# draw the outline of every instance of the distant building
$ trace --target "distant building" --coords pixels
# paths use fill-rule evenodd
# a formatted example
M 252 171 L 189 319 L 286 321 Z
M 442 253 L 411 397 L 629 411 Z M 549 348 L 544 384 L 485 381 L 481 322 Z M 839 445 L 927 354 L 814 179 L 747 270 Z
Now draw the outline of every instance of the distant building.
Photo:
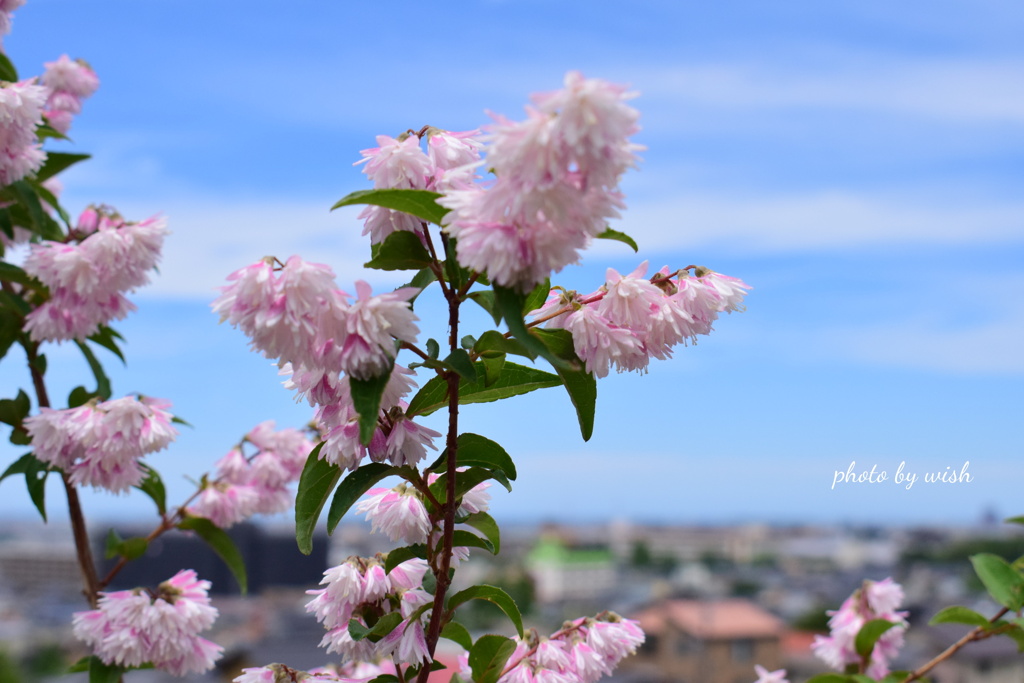
M 616 586 L 618 575 L 616 563 L 611 551 L 604 547 L 576 547 L 568 546 L 556 536 L 548 535 L 542 537 L 528 554 L 526 560 L 526 568 L 534 583 L 536 600 L 540 603 L 551 603 L 595 600 L 610 593 Z
M 648 607 L 629 616 L 639 621 L 647 639 L 637 655 L 623 662 L 624 667 L 646 680 L 680 683 L 752 683 L 757 677 L 753 667 L 758 663 L 770 670 L 781 668 L 782 660 L 780 642 L 785 626 L 779 619 L 749 601 L 738 599 L 708 601 L 669 599 Z

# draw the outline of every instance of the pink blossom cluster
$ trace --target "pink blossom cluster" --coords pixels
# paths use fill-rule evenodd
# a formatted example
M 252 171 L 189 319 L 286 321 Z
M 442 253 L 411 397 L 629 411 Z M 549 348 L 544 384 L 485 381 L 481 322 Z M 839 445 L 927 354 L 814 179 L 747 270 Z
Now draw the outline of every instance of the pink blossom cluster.
M 25 419 L 24 425 L 32 439 L 35 456 L 41 461 L 59 468 L 68 474 L 71 482 L 120 493 L 143 482 L 146 473 L 138 461 L 143 455 L 165 449 L 178 434 L 172 423 L 173 416 L 165 410 L 171 403 L 158 398 L 128 396 L 123 398 L 101 402 L 94 400 L 76 408 L 60 410 L 42 408 L 39 414 Z
M 25 0 L 0 0 L 0 52 L 4 52 L 2 42 L 4 37 L 11 32 L 12 16 L 13 11 L 21 7 L 25 2 Z
M 393 541 L 401 540 L 407 544 L 424 543 L 430 538 L 433 526 L 420 492 L 410 485 L 404 483 L 392 488 L 373 488 L 366 491 L 369 497 L 360 502 L 356 507 L 357 513 L 364 514 L 372 526 L 371 531 L 381 531 Z M 472 514 L 488 510 L 490 495 L 487 491 L 491 483 L 483 482 L 464 494 L 458 512 L 462 514 Z M 428 484 L 437 480 L 438 475 L 428 475 Z
M 625 277 L 609 267 L 605 284 L 597 291 L 585 296 L 556 287 L 545 305 L 529 314 L 539 320 L 547 320 L 547 327 L 568 330 L 572 335 L 576 354 L 585 362 L 587 371 L 603 378 L 614 365 L 619 371 L 645 370 L 651 358 L 670 359 L 676 344 L 695 342 L 697 335 L 708 335 L 720 313 L 743 310 L 742 301 L 750 287 L 740 280 L 699 267 L 693 277 L 685 270 L 672 275 L 665 266 L 651 279 L 644 278 L 649 264 L 645 262 Z
M 483 144 L 475 137 L 479 131 L 451 132 L 429 127 L 422 132 L 427 137 L 426 152 L 422 149 L 420 135 L 409 132 L 396 138 L 383 135 L 377 137 L 378 147 L 362 150 L 363 159 L 356 163 L 365 163 L 364 172 L 373 182 L 375 189 L 422 189 L 443 193 L 472 187 Z M 373 244 L 383 242 L 386 237 L 396 231 L 420 232 L 421 220 L 408 214 L 376 206 L 368 206 L 357 217 L 365 220 L 363 235 L 369 235 Z
M 865 674 L 877 680 L 884 678 L 889 672 L 889 663 L 897 654 L 902 645 L 907 624 L 905 611 L 897 611 L 904 597 L 902 587 L 890 578 L 879 581 L 865 580 L 862 586 L 843 602 L 839 610 L 827 612 L 831 616 L 829 623 L 831 631 L 829 636 L 816 636 L 812 649 L 817 656 L 832 668 L 842 672 L 850 664 L 860 664 L 861 659 L 856 650 L 855 644 L 856 636 L 867 622 L 876 619 L 888 620 L 896 625 L 884 632 L 875 645 Z
M 233 679 L 234 683 L 279 683 L 286 681 L 293 683 L 324 681 L 336 681 L 342 683 L 366 683 L 381 675 L 395 675 L 397 672 L 393 662 L 389 660 L 383 660 L 379 663 L 361 662 L 348 662 L 339 666 L 331 665 L 315 668 L 308 671 L 299 671 L 285 665 L 276 663 L 261 667 L 244 669 L 241 675 Z
M 190 514 L 207 518 L 220 528 L 227 528 L 255 514 L 273 514 L 289 509 L 295 496 L 289 485 L 298 481 L 313 445 L 301 431 L 294 429 L 274 430 L 274 421 L 266 421 L 257 426 L 245 436 L 242 442 L 217 462 L 215 476 L 205 481 L 204 487 L 188 510 Z M 246 455 L 243 448 L 250 443 L 257 451 L 251 455 Z
M 73 630 L 76 637 L 87 644 L 104 663 L 131 667 L 149 663 L 176 676 L 208 671 L 220 657 L 223 648 L 197 635 L 211 627 L 218 614 L 208 599 L 209 581 L 198 580 L 195 571 L 183 569 L 152 592 L 142 589 L 100 593 L 98 609 L 74 614 Z
M 353 557 L 340 565 L 327 570 L 321 583 L 325 588 L 306 592 L 314 597 L 306 606 L 307 612 L 313 613 L 328 631 L 319 645 L 353 660 L 371 661 L 383 657 L 392 657 L 396 663 L 417 664 L 430 661 L 424 630 L 424 620 L 429 618 L 429 609 L 421 617 L 413 618 L 413 612 L 433 601 L 433 596 L 422 588 L 422 580 L 429 567 L 424 560 L 414 559 L 401 563 L 385 574 L 382 556 L 372 558 Z M 381 616 L 399 612 L 403 620 L 391 632 L 375 643 L 368 638 L 356 641 L 350 634 L 349 622 L 353 619 L 367 627 L 366 614 Z
M 36 134 L 36 127 L 42 124 L 43 109 L 49 92 L 45 87 L 36 84 L 34 78 L 14 83 L 0 82 L 0 187 L 15 183 L 41 167 L 46 158 Z
M 46 69 L 41 80 L 48 91 L 44 114 L 49 124 L 64 135 L 70 129 L 72 118 L 81 112 L 82 101 L 92 95 L 99 86 L 99 81 L 94 71 L 84 60 L 72 60 L 66 55 L 62 55 L 58 60 L 45 63 Z
M 624 206 L 617 182 L 626 169 L 635 165 L 637 147 L 627 139 L 638 130 L 638 112 L 625 103 L 633 96 L 625 87 L 597 79 L 587 79 L 577 72 L 567 73 L 562 91 L 534 95 L 525 121 L 515 122 L 499 116 L 490 128 L 486 164 L 498 177 L 488 189 L 476 186 L 448 191 L 437 203 L 450 209 L 445 219 L 447 233 L 458 240 L 457 254 L 460 265 L 489 275 L 492 282 L 526 291 L 579 258 L 579 251 L 607 227 L 607 222 Z
M 611 611 L 594 618 L 588 617 L 569 622 L 559 631 L 547 638 L 538 636 L 535 631 L 529 632 L 525 640 L 520 639 L 498 683 L 592 683 L 611 673 L 622 659 L 631 654 L 644 642 L 645 636 L 637 622 L 623 618 Z
M 111 321 L 122 319 L 136 307 L 124 296 L 149 282 L 149 274 L 158 262 L 164 238 L 168 232 L 164 217 L 152 217 L 139 222 L 128 222 L 115 212 L 103 207 L 87 209 L 80 217 L 74 233 L 78 243 L 46 241 L 32 244 L 23 268 L 50 289 L 50 298 L 26 316 L 25 329 L 35 341 L 61 341 L 86 338 Z
M 758 677 L 755 683 L 789 683 L 787 676 L 787 672 L 785 669 L 781 669 L 773 671 L 769 671 L 765 668 L 759 665 L 755 665 L 755 672 L 757 673 Z

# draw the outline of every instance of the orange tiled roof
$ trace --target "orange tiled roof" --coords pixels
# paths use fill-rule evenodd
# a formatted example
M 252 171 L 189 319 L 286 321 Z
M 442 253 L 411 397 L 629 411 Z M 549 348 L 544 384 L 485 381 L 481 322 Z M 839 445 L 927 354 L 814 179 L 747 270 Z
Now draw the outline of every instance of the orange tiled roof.
M 663 632 L 670 623 L 677 629 L 696 637 L 705 639 L 780 636 L 785 628 L 780 620 L 751 602 L 740 599 L 713 601 L 684 600 L 679 599 L 665 601 L 647 608 L 633 616 L 644 631 L 656 635 Z

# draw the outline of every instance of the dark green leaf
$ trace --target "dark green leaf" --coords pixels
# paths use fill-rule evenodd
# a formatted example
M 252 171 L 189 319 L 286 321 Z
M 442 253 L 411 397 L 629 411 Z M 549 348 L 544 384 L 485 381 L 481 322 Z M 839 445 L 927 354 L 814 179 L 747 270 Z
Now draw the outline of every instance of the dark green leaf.
M 89 673 L 89 683 L 120 683 L 123 675 L 128 669 L 124 667 L 112 664 L 105 664 L 97 656 L 93 656 L 90 660 L 88 669 Z
M 502 472 L 508 479 L 515 480 L 517 476 L 517 472 L 513 460 L 499 444 L 487 438 L 477 434 L 467 432 L 457 436 L 457 449 L 456 466 L 461 467 L 478 467 Z M 428 470 L 434 472 L 442 472 L 446 471 L 447 450 L 446 448 Z
M 452 290 L 457 291 L 462 291 L 469 279 L 470 275 L 469 270 L 461 266 L 457 259 L 457 240 L 449 238 L 444 243 L 445 249 L 444 274 Z
M 432 263 L 432 259 L 423 244 L 418 234 L 406 231 L 397 231 L 390 234 L 379 246 L 379 250 L 370 261 L 366 263 L 365 267 L 383 270 L 420 270 L 426 268 Z
M 929 622 L 930 625 L 945 623 L 959 623 L 986 627 L 990 625 L 989 619 L 977 612 L 968 608 L 960 606 L 951 606 L 945 608 L 935 615 Z
M 374 678 L 367 683 L 399 683 L 400 679 L 396 675 L 390 674 L 381 674 Z
M 481 537 L 467 530 L 459 529 L 453 531 L 453 547 L 480 548 L 486 550 L 492 554 L 496 554 L 493 544 L 487 539 Z
M 90 158 L 92 155 L 48 151 L 46 161 L 35 175 L 36 181 L 41 183 L 46 180 L 56 175 L 72 165 L 79 162 Z
M 483 357 L 481 361 L 483 365 L 484 373 L 484 387 L 488 388 L 494 385 L 500 377 L 506 361 L 505 353 L 495 357 Z
M 27 461 L 24 473 L 27 488 L 30 498 L 45 522 L 47 518 L 45 507 L 45 489 L 46 479 L 51 471 L 46 464 L 33 457 L 32 461 Z
M 495 330 L 488 330 L 482 334 L 473 347 L 474 352 L 484 357 L 495 357 L 502 354 L 511 354 L 523 356 L 533 360 L 538 356 L 524 347 L 519 341 L 507 337 L 503 334 Z
M 453 350 L 443 361 L 453 370 L 464 380 L 474 383 L 477 379 L 477 369 L 466 350 L 461 348 Z
M 857 634 L 855 641 L 855 647 L 856 651 L 861 657 L 865 658 L 869 657 L 873 649 L 879 638 L 887 631 L 896 625 L 897 623 L 883 619 L 873 619 L 864 624 Z
M 500 377 L 489 385 L 479 379 L 475 382 L 468 382 L 464 380 L 460 382 L 460 404 L 464 404 L 490 402 L 536 390 L 561 385 L 562 381 L 555 375 L 538 369 L 506 362 Z M 447 382 L 443 378 L 435 377 L 424 384 L 411 401 L 406 413 L 408 416 L 427 415 L 447 406 L 448 402 L 447 396 L 448 388 Z M 477 362 L 478 378 L 484 373 L 483 363 Z
M 390 633 L 404 620 L 400 612 L 391 612 L 384 615 L 374 624 L 372 628 L 368 628 L 354 619 L 350 620 L 348 626 L 349 633 L 354 640 L 358 641 L 366 638 L 373 642 L 377 642 Z
M 451 595 L 448 601 L 448 610 L 454 610 L 459 606 L 470 600 L 484 600 L 492 603 L 499 607 L 509 618 L 516 628 L 518 634 L 522 639 L 523 633 L 522 617 L 513 599 L 501 589 L 493 586 L 485 585 L 476 585 Z
M 29 397 L 24 391 L 19 389 L 17 396 L 13 399 L 6 399 L 0 400 L 0 422 L 13 426 L 20 426 L 31 410 L 31 405 Z
M 97 382 L 97 388 L 94 393 L 105 401 L 111 397 L 111 388 L 109 380 L 102 367 L 90 348 L 84 343 L 75 339 L 75 344 L 79 347 L 95 377 Z
M 475 683 L 495 683 L 500 677 L 509 659 L 515 651 L 515 643 L 509 638 L 498 635 L 488 634 L 480 637 L 473 646 L 469 653 L 468 661 L 472 671 L 472 678 Z
M 386 573 L 390 573 L 395 567 L 404 562 L 416 558 L 423 559 L 427 559 L 427 547 L 423 544 L 416 544 L 402 547 L 391 550 L 387 555 L 384 566 Z
M 462 522 L 465 524 L 471 526 L 483 533 L 493 546 L 493 552 L 496 556 L 500 551 L 500 530 L 495 520 L 487 512 L 479 512 L 471 515 Z
M 440 351 L 440 347 L 437 341 L 433 338 L 429 338 L 426 343 L 426 348 L 428 356 L 433 359 L 437 359 Z
M 479 305 L 487 312 L 491 315 L 494 320 L 495 324 L 500 324 L 501 320 L 501 315 L 496 305 L 494 292 L 490 290 L 481 290 L 469 293 L 468 297 Z
M 495 285 L 494 288 L 496 308 L 500 313 L 511 333 L 528 351 L 549 361 L 552 365 L 557 366 L 564 363 L 551 353 L 545 345 L 535 336 L 531 334 L 524 321 L 525 306 L 527 295 L 510 288 Z
M 116 331 L 109 327 L 105 326 L 101 326 L 98 332 L 88 337 L 89 340 L 107 349 L 113 353 L 124 363 L 126 363 L 125 357 L 115 340 L 121 337 Z
M 28 219 L 28 225 L 22 226 L 30 228 L 45 239 L 60 241 L 65 237 L 56 222 L 45 213 L 38 195 L 27 181 L 21 180 L 8 186 L 13 193 L 21 207 L 25 209 Z
M 624 233 L 614 230 L 609 227 L 599 234 L 598 234 L 596 238 L 613 240 L 621 242 L 631 247 L 634 252 L 638 252 L 638 245 L 631 237 Z
M 537 285 L 526 297 L 522 309 L 523 313 L 527 314 L 541 307 L 549 298 L 551 289 L 550 278 L 546 278 L 545 281 Z
M 399 473 L 403 469 L 383 463 L 370 463 L 360 467 L 343 478 L 336 491 L 329 510 L 327 528 L 331 534 L 344 515 L 355 502 L 380 480 L 390 475 Z
M 346 206 L 368 204 L 404 212 L 415 216 L 427 222 L 440 225 L 442 219 L 449 210 L 437 204 L 435 200 L 443 195 L 425 190 L 407 189 L 374 189 L 353 192 L 345 196 L 334 205 L 331 210 Z
M 998 603 L 1015 611 L 1020 610 L 1024 604 L 1024 577 L 1001 557 L 983 552 L 970 558 L 976 572 L 990 594 Z
M 147 475 L 140 484 L 135 487 L 147 495 L 155 504 L 160 515 L 164 515 L 166 511 L 166 489 L 161 477 L 157 471 L 144 463 L 140 463 L 140 465 Z
M 228 534 L 205 518 L 188 516 L 176 525 L 179 529 L 193 531 L 203 539 L 225 563 L 231 571 L 239 585 L 240 589 L 243 594 L 247 592 L 247 577 L 245 565 L 242 556 Z
M 5 81 L 15 83 L 19 80 L 16 68 L 7 56 L 0 50 L 0 81 Z
M 323 508 L 328 498 L 341 477 L 341 468 L 318 458 L 323 445 L 321 441 L 310 453 L 300 477 L 295 503 L 296 537 L 299 550 L 308 556 L 312 550 L 312 539 L 314 530 Z
M 1015 517 L 1008 518 L 1003 522 L 1008 523 L 1019 524 L 1024 525 L 1024 516 L 1017 516 Z
M 409 299 L 409 305 L 412 309 L 416 298 L 432 283 L 436 281 L 436 274 L 429 268 L 424 268 L 415 275 L 410 282 L 402 287 L 411 287 L 421 290 L 418 294 Z
M 377 429 L 382 396 L 390 378 L 393 365 L 393 358 L 387 369 L 377 376 L 364 380 L 349 377 L 352 401 L 359 416 L 360 442 L 364 445 L 369 445 L 374 433 Z
M 468 351 L 473 349 L 475 345 L 477 340 L 475 336 L 471 335 L 464 335 L 460 341 L 460 347 Z
M 37 126 L 36 133 L 40 141 L 50 138 L 65 140 L 70 140 L 70 138 L 48 124 L 45 124 Z
M 123 539 L 114 529 L 110 529 L 106 540 L 105 555 L 105 559 L 111 559 L 118 556 L 123 556 L 127 559 L 132 560 L 136 559 L 144 554 L 148 546 L 147 540 L 142 537 L 135 537 L 127 539 Z
M 586 371 L 582 362 L 575 353 L 571 335 L 568 331 L 557 329 L 535 330 L 538 336 L 552 353 L 563 360 L 564 364 L 554 366 L 575 408 L 583 440 L 588 441 L 593 434 L 597 394 L 597 385 L 596 378 Z
M 457 622 L 452 621 L 445 625 L 441 632 L 441 637 L 445 638 L 454 642 L 459 645 L 468 652 L 472 649 L 473 644 L 472 639 L 467 629 Z
M 44 202 L 50 205 L 58 214 L 65 225 L 70 225 L 70 217 L 60 204 L 55 194 L 37 180 L 29 180 L 30 184 Z
M 23 474 L 33 467 L 33 463 L 39 462 L 32 453 L 27 453 L 17 460 L 10 464 L 0 477 L 1 482 L 8 477 L 17 474 Z
M 851 676 L 842 675 L 837 673 L 826 673 L 816 675 L 810 678 L 806 683 L 851 683 Z
M 511 491 L 511 485 L 505 475 L 500 471 L 476 467 L 472 467 L 467 470 L 457 472 L 456 476 L 455 495 L 456 499 L 461 499 L 466 492 L 483 482 L 493 478 Z M 435 482 L 430 485 L 430 489 L 439 503 L 443 504 L 447 499 L 447 484 L 448 478 L 447 474 L 442 474 Z
M 0 281 L 9 282 L 13 282 L 25 285 L 33 283 L 33 278 L 21 268 L 13 264 L 4 261 L 0 263 Z

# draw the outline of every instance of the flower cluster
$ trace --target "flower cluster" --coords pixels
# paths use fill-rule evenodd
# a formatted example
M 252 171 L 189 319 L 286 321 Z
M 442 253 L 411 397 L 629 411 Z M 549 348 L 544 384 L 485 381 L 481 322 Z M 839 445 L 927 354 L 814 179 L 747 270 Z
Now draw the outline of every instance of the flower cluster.
M 644 262 L 631 274 L 623 276 L 613 269 L 608 269 L 605 284 L 597 291 L 585 296 L 558 288 L 552 290 L 550 297 L 543 307 L 529 313 L 538 320 L 547 320 L 548 327 L 568 330 L 572 335 L 576 353 L 585 362 L 587 371 L 599 377 L 605 377 L 613 365 L 620 371 L 645 370 L 652 357 L 662 359 L 671 357 L 673 347 L 680 343 L 695 342 L 697 335 L 708 335 L 719 313 L 742 310 L 742 300 L 750 287 L 740 280 L 699 267 L 693 277 L 686 270 L 671 274 L 666 266 L 650 279 L 645 279 L 648 263 Z
M 294 494 L 289 485 L 298 480 L 313 445 L 301 431 L 293 429 L 274 431 L 274 421 L 267 421 L 259 425 L 246 435 L 242 442 L 217 462 L 215 477 L 206 481 L 194 504 L 187 509 L 190 514 L 207 518 L 220 528 L 226 528 L 255 514 L 272 514 L 286 510 L 291 506 Z M 248 457 L 243 450 L 247 442 L 258 450 Z
M 43 123 L 42 115 L 48 92 L 46 88 L 35 83 L 33 78 L 15 83 L 0 83 L 0 187 L 15 183 L 41 167 L 46 158 L 36 134 L 36 128 Z
M 3 51 L 2 43 L 4 36 L 10 33 L 12 21 L 11 14 L 25 3 L 25 0 L 0 0 L 0 52 Z
M 197 635 L 211 627 L 219 612 L 210 603 L 207 593 L 211 583 L 198 579 L 193 570 L 183 570 L 162 584 L 153 592 L 141 589 L 100 593 L 98 609 L 74 614 L 73 627 L 75 636 L 91 647 L 99 658 L 106 663 L 132 667 L 148 663 L 178 676 L 207 671 L 213 667 L 223 648 Z
M 325 681 L 335 681 L 343 683 L 364 683 L 382 675 L 396 675 L 396 669 L 392 661 L 384 660 L 378 664 L 367 662 L 349 662 L 340 666 L 331 665 L 304 671 L 297 670 L 282 664 L 271 664 L 263 667 L 243 669 L 243 673 L 234 679 L 234 683 L 280 683 L 285 680 L 294 683 Z
M 99 80 L 90 66 L 82 60 L 72 60 L 66 55 L 62 55 L 57 61 L 45 63 L 46 69 L 42 77 L 42 84 L 48 91 L 44 114 L 49 124 L 64 135 L 70 128 L 72 118 L 81 112 L 82 102 L 96 91 L 99 85 Z
M 66 472 L 71 482 L 120 493 L 143 482 L 146 473 L 138 461 L 143 455 L 164 449 L 178 435 L 171 423 L 173 416 L 165 410 L 171 403 L 158 398 L 128 396 L 123 398 L 101 402 L 94 400 L 80 407 L 62 410 L 42 408 L 40 414 L 25 419 L 24 425 L 32 439 L 35 457 Z
M 167 229 L 165 218 L 154 217 L 138 222 L 127 222 L 114 211 L 104 208 L 91 208 L 82 213 L 74 233 L 79 243 L 65 243 L 48 241 L 32 244 L 24 265 L 25 270 L 49 288 L 51 297 L 30 313 L 26 319 L 25 329 L 35 341 L 61 341 L 86 338 L 111 321 L 122 319 L 136 307 L 123 295 L 149 283 L 149 272 L 157 265 Z
M 622 618 L 611 611 L 594 618 L 586 617 L 568 623 L 559 631 L 547 638 L 538 636 L 535 631 L 530 631 L 525 639 L 518 641 L 516 649 L 509 659 L 499 683 L 534 683 L 538 681 L 593 683 L 602 677 L 611 673 L 623 658 L 633 653 L 646 639 L 637 622 Z
M 393 541 L 401 540 L 407 544 L 425 543 L 431 535 L 432 525 L 421 493 L 408 484 L 401 484 L 393 488 L 373 488 L 366 491 L 369 496 L 356 506 L 356 512 L 366 515 L 366 519 L 371 522 L 373 532 L 380 531 Z M 464 494 L 458 512 L 460 514 L 472 514 L 485 511 L 489 508 L 490 495 L 486 490 L 491 486 L 488 481 L 474 487 Z M 431 484 L 438 480 L 438 475 L 428 475 L 427 481 Z
M 431 603 L 434 597 L 422 588 L 423 577 L 429 569 L 425 560 L 414 559 L 401 563 L 386 574 L 383 564 L 384 560 L 379 554 L 375 559 L 353 557 L 340 565 L 327 570 L 321 583 L 326 588 L 306 592 L 314 597 L 306 606 L 307 612 L 313 613 L 328 631 L 320 644 L 330 652 L 335 652 L 354 660 L 371 661 L 379 657 L 392 657 L 397 663 L 418 664 L 430 660 L 426 642 L 423 621 L 429 618 L 429 609 L 413 617 L 420 607 Z M 375 642 L 370 636 L 356 641 L 350 633 L 349 622 L 354 619 L 365 627 L 390 614 L 399 614 L 401 619 L 391 631 Z
M 829 636 L 817 636 L 812 647 L 815 654 L 827 664 L 838 671 L 843 671 L 848 664 L 861 664 L 861 658 L 856 651 L 855 640 L 862 627 L 868 622 L 875 619 L 883 619 L 896 624 L 882 634 L 875 645 L 865 674 L 877 680 L 884 678 L 889 672 L 889 663 L 897 654 L 903 643 L 907 612 L 897 610 L 904 597 L 902 587 L 889 578 L 877 582 L 868 580 L 843 602 L 839 610 L 827 612 L 831 616 L 829 623 L 831 631 Z
M 534 95 L 525 121 L 515 122 L 499 117 L 491 127 L 486 162 L 498 177 L 490 188 L 475 186 L 448 191 L 437 203 L 451 209 L 445 219 L 447 233 L 458 240 L 457 255 L 461 266 L 488 274 L 493 282 L 526 291 L 579 258 L 579 251 L 606 228 L 608 219 L 619 215 L 618 210 L 624 206 L 617 187 L 620 176 L 635 163 L 635 152 L 640 148 L 627 140 L 637 130 L 638 112 L 625 103 L 632 96 L 624 87 L 570 72 L 561 91 Z
M 395 138 L 383 135 L 377 137 L 378 147 L 362 150 L 363 159 L 356 163 L 365 163 L 364 172 L 372 181 L 376 189 L 424 189 L 442 193 L 472 187 L 483 144 L 474 137 L 479 131 L 451 132 L 429 127 L 422 132 L 427 138 L 427 152 L 422 151 L 420 135 L 408 133 Z M 384 241 L 387 236 L 396 231 L 419 232 L 421 228 L 420 220 L 408 214 L 376 206 L 368 206 L 357 217 L 365 220 L 363 234 L 370 236 L 371 243 L 376 244 Z

